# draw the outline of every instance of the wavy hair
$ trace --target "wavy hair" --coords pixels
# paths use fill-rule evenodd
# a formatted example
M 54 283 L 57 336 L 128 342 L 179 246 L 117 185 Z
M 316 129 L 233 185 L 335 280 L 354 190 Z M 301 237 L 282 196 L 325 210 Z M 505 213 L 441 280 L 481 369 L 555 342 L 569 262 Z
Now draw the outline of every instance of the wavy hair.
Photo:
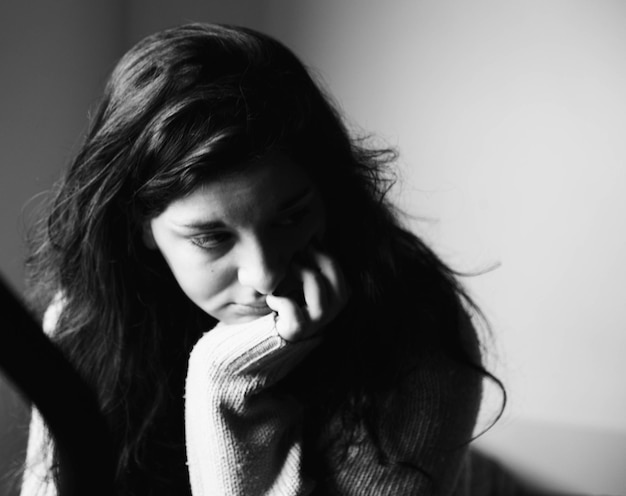
M 294 54 L 274 39 L 249 29 L 220 25 L 191 24 L 159 32 L 140 41 L 119 62 L 111 74 L 80 149 L 55 188 L 44 221 L 39 224 L 27 265 L 33 302 L 41 312 L 60 294 L 62 307 L 53 338 L 95 391 L 109 426 L 117 457 L 117 485 L 119 494 L 150 493 L 149 486 L 169 494 L 188 494 L 183 431 L 183 387 L 189 351 L 202 332 L 215 322 L 185 298 L 159 253 L 144 247 L 141 226 L 172 202 L 202 184 L 273 152 L 283 153 L 308 170 L 321 192 L 329 214 L 326 245 L 344 269 L 354 291 L 350 305 L 336 324 L 337 335 L 332 348 L 320 348 L 328 356 L 327 379 L 317 374 L 315 384 L 300 398 L 321 420 L 339 408 L 348 427 L 362 421 L 375 436 L 379 405 L 375 394 L 406 371 L 391 366 L 394 358 L 380 354 L 381 345 L 435 340 L 449 355 L 488 376 L 474 350 L 468 349 L 458 331 L 461 304 L 470 302 L 451 271 L 421 240 L 402 227 L 386 195 L 395 178 L 389 166 L 397 156 L 392 149 L 369 147 L 367 140 L 351 136 L 335 105 Z M 413 308 L 411 332 L 407 330 L 402 308 Z M 387 328 L 396 330 L 381 335 L 376 330 L 388 323 Z M 302 364 L 300 376 L 307 375 L 307 364 Z

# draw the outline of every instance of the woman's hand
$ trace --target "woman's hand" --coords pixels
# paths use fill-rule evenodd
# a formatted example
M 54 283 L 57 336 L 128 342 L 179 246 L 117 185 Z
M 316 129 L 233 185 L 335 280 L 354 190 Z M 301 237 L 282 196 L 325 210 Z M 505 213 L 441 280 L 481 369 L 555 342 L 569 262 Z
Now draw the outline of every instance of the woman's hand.
M 297 341 L 310 338 L 335 318 L 348 301 L 350 295 L 350 291 L 342 271 L 334 259 L 314 248 L 310 247 L 306 250 L 303 262 L 295 261 L 293 268 L 301 282 L 304 302 L 300 303 L 286 296 L 269 295 L 265 298 L 267 305 L 277 313 L 276 322 L 276 328 L 281 337 L 288 341 Z

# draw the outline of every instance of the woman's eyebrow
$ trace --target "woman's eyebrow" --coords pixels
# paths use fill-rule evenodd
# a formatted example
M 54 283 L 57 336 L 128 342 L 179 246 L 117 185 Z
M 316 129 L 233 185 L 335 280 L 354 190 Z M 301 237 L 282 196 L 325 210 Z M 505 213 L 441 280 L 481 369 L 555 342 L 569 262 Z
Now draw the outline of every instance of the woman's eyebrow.
M 303 203 L 311 197 L 314 191 L 313 186 L 309 185 L 304 188 L 304 189 L 289 197 L 280 203 L 278 207 L 278 211 L 283 211 L 288 210 L 293 207 Z
M 196 221 L 192 221 L 188 223 L 181 224 L 180 227 L 191 230 L 204 231 L 208 231 L 218 229 L 223 229 L 225 226 L 224 222 L 217 220 L 198 220 Z
M 279 212 L 283 212 L 295 207 L 309 200 L 315 191 L 312 185 L 307 185 L 307 186 L 293 195 L 288 197 L 279 204 L 276 211 Z M 202 231 L 207 231 L 224 229 L 226 225 L 222 220 L 210 220 L 198 219 L 178 225 L 185 230 Z

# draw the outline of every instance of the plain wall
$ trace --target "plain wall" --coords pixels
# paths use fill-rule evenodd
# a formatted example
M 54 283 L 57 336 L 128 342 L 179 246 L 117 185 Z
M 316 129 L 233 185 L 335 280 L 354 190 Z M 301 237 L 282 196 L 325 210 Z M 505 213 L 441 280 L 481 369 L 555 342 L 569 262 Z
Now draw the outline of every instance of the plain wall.
M 400 150 L 401 179 L 394 194 L 405 209 L 419 218 L 409 221 L 457 270 L 473 272 L 500 265 L 483 275 L 463 279 L 490 320 L 494 337 L 492 366 L 508 387 L 511 402 L 501 425 L 542 425 L 582 433 L 576 449 L 590 448 L 584 434 L 598 432 L 596 439 L 626 439 L 626 363 L 622 357 L 626 344 L 625 276 L 626 176 L 626 96 L 626 3 L 606 0 L 444 1 L 285 0 L 212 2 L 131 0 L 123 3 L 56 2 L 54 8 L 45 2 L 5 3 L 0 7 L 0 54 L 3 70 L 0 199 L 3 242 L 0 248 L 0 266 L 19 287 L 21 250 L 18 216 L 30 197 L 48 186 L 70 154 L 86 122 L 86 112 L 115 56 L 151 31 L 189 21 L 232 22 L 262 29 L 284 41 L 321 76 L 355 127 L 376 134 Z M 594 451 L 580 454 L 586 466 L 600 465 L 615 454 L 604 443 Z M 496 397 L 487 402 L 491 412 L 498 406 Z M 536 444 L 529 457 L 541 457 Z M 520 440 L 507 440 L 507 448 Z
M 72 154 L 87 123 L 88 109 L 99 95 L 104 79 L 125 47 L 124 32 L 123 0 L 112 0 L 105 2 L 73 0 L 62 0 L 51 2 L 44 0 L 10 0 L 0 3 L 0 66 L 2 73 L 0 99 L 0 229 L 3 234 L 0 246 L 0 267 L 6 279 L 20 291 L 23 286 L 22 281 L 24 217 L 36 200 L 37 195 L 48 189 Z

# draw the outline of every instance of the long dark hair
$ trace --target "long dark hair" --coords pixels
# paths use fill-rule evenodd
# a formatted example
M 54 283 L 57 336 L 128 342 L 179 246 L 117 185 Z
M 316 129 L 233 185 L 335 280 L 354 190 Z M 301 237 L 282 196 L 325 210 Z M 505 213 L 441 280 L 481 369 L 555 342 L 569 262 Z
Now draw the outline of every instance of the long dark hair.
M 379 403 L 376 396 L 410 369 L 415 361 L 407 358 L 399 368 L 397 352 L 381 353 L 380 349 L 398 350 L 416 342 L 440 349 L 482 375 L 487 374 L 474 347 L 466 345 L 460 333 L 463 303 L 470 303 L 453 273 L 421 240 L 402 226 L 386 195 L 394 179 L 389 167 L 395 158 L 394 150 L 369 146 L 367 140 L 351 136 L 332 102 L 293 53 L 272 38 L 249 29 L 217 25 L 193 24 L 166 30 L 143 39 L 122 58 L 111 75 L 80 150 L 58 184 L 28 262 L 33 302 L 42 312 L 55 296 L 63 303 L 53 338 L 97 393 L 103 413 L 107 418 L 118 460 L 117 483 L 120 494 L 153 494 L 150 490 L 173 494 L 188 493 L 184 453 L 183 414 L 183 385 L 189 351 L 203 330 L 209 329 L 215 322 L 191 303 L 181 291 L 159 253 L 145 248 L 141 235 L 143 223 L 200 184 L 272 152 L 282 152 L 307 169 L 320 189 L 329 214 L 326 249 L 337 258 L 354 290 L 350 305 L 331 327 L 336 328 L 332 346 L 324 346 L 293 374 L 311 385 L 299 398 L 313 412 L 318 426 L 339 408 L 347 426 L 362 422 L 375 434 Z M 326 375 L 312 372 L 311 362 L 322 353 L 327 360 Z

